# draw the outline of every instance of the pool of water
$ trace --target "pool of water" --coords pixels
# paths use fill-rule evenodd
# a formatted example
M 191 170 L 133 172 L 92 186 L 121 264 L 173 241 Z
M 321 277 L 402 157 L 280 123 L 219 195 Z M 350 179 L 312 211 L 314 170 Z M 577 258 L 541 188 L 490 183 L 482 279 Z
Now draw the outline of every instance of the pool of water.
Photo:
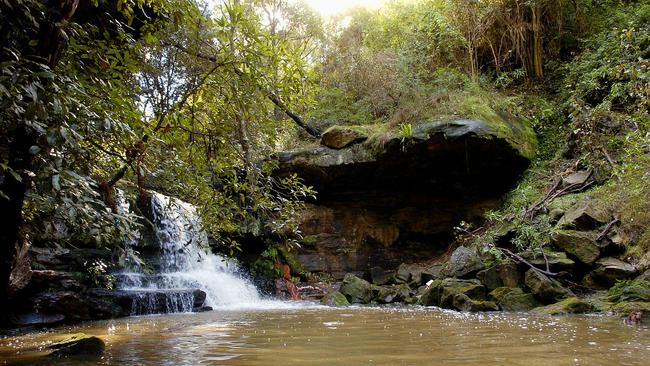
M 477 314 L 460 313 L 432 308 L 384 308 L 370 307 L 334 308 L 306 305 L 274 309 L 220 310 L 204 313 L 136 317 L 87 323 L 17 336 L 5 336 L 0 339 L 0 364 L 61 365 L 286 365 L 547 365 L 648 365 L 650 361 L 650 327 L 625 325 L 617 318 L 589 316 L 539 317 L 528 314 L 485 313 Z M 101 359 L 85 359 L 81 358 L 56 360 L 44 358 L 41 348 L 67 334 L 79 332 L 97 336 L 106 341 L 106 353 Z

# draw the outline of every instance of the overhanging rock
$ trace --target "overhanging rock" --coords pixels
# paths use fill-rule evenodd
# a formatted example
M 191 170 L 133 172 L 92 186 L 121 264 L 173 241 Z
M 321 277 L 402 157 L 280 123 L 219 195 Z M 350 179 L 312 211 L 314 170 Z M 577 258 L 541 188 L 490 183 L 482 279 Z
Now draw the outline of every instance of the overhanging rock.
M 478 221 L 486 210 L 495 208 L 503 195 L 514 185 L 528 165 L 536 146 L 536 137 L 526 122 L 459 120 L 422 123 L 414 126 L 411 136 L 404 136 L 396 132 L 387 134 L 382 138 L 368 137 L 339 150 L 321 146 L 276 154 L 279 166 L 274 174 L 281 176 L 296 174 L 318 191 L 318 199 L 309 208 L 302 218 L 301 229 L 306 238 L 297 256 L 307 270 L 332 273 L 338 279 L 348 272 L 365 272 L 371 267 L 395 268 L 401 262 L 432 259 L 447 249 L 454 227 L 462 221 L 471 222 Z M 363 127 L 352 127 L 357 135 Z M 338 126 L 338 131 L 345 131 L 345 127 Z

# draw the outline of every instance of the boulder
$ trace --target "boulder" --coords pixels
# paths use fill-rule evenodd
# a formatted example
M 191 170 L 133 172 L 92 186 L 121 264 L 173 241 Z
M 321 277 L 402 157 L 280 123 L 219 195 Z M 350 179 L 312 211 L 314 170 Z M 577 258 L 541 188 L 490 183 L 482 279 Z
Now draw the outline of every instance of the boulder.
M 387 304 L 397 302 L 401 302 L 405 301 L 410 298 L 410 288 L 405 284 L 398 284 L 400 285 L 380 286 L 372 286 L 373 300 L 381 304 Z
M 324 295 L 321 300 L 321 304 L 331 306 L 346 306 L 350 305 L 345 295 L 344 295 L 340 292 L 336 291 L 334 292 L 330 292 Z
M 453 303 L 453 299 L 456 294 L 463 294 L 474 300 L 485 300 L 485 288 L 478 279 L 465 280 L 453 278 L 445 278 L 440 284 L 440 295 L 439 306 L 445 308 L 454 308 Z
M 536 308 L 532 310 L 535 313 L 543 315 L 551 315 L 574 314 L 581 314 L 594 312 L 595 310 L 594 306 L 589 302 L 585 300 L 574 297 L 570 297 L 563 300 L 553 304 L 541 307 Z
M 539 302 L 535 299 L 533 295 L 529 293 L 525 293 L 521 288 L 503 287 L 499 287 L 489 293 L 489 299 L 490 299 L 497 303 L 500 308 L 505 311 L 527 311 L 540 306 Z
M 568 175 L 562 178 L 562 187 L 575 186 L 581 186 L 587 183 L 593 175 L 593 172 L 590 170 L 581 170 Z
M 516 287 L 521 284 L 523 279 L 521 274 L 518 270 L 517 265 L 513 263 L 505 263 L 503 264 L 499 264 L 478 272 L 476 276 L 485 286 L 489 291 L 500 287 Z
M 417 286 L 421 284 L 423 280 L 422 273 L 426 269 L 423 265 L 417 264 L 409 264 L 401 263 L 396 272 L 395 277 L 396 282 L 403 283 L 412 283 Z
M 585 231 L 594 230 L 611 221 L 610 215 L 602 208 L 598 206 L 592 201 L 581 201 L 567 210 L 557 224 L 561 228 L 572 228 L 572 229 Z
M 82 333 L 78 333 L 70 336 L 61 341 L 48 346 L 51 351 L 48 355 L 51 357 L 60 357 L 77 356 L 81 355 L 86 356 L 94 356 L 99 357 L 104 353 L 105 347 L 105 343 L 99 338 L 94 336 L 90 336 Z
M 490 311 L 496 311 L 500 309 L 497 304 L 492 301 L 476 300 L 472 299 L 466 295 L 461 293 L 458 293 L 453 296 L 452 303 L 453 307 L 458 310 L 463 311 L 469 312 Z
M 485 268 L 485 266 L 481 259 L 475 250 L 460 246 L 452 254 L 450 258 L 441 271 L 441 274 L 446 277 L 467 278 L 471 277 L 479 271 Z
M 372 284 L 377 285 L 384 285 L 390 282 L 395 274 L 393 271 L 386 270 L 378 266 L 376 266 L 369 269 Z
M 417 304 L 424 306 L 440 306 L 440 298 L 442 289 L 441 285 L 443 280 L 433 280 L 424 290 L 419 297 Z
M 422 271 L 422 283 L 426 283 L 431 280 L 435 280 L 440 278 L 441 276 L 441 271 L 444 265 L 440 264 L 434 264 L 429 266 Z
M 333 126 L 321 134 L 321 144 L 324 146 L 335 149 L 341 149 L 349 146 L 353 144 L 365 141 L 368 138 L 367 133 L 362 127 L 356 126 Z
M 525 284 L 530 289 L 532 294 L 541 302 L 547 304 L 553 303 L 565 298 L 575 296 L 570 290 L 565 288 L 557 281 L 535 270 L 531 269 L 525 273 Z
M 577 259 L 581 262 L 590 265 L 594 263 L 600 256 L 600 248 L 597 242 L 598 233 L 593 232 L 589 232 L 566 230 L 561 230 L 554 234 L 552 238 L 552 243 L 557 247 L 563 250 Z
M 351 303 L 359 303 L 366 304 L 370 302 L 372 298 L 372 292 L 370 283 L 354 275 L 355 274 L 347 273 L 344 278 L 339 292 L 343 294 L 347 299 Z
M 564 271 L 568 272 L 572 272 L 575 265 L 575 262 L 567 257 L 566 253 L 562 252 L 554 252 L 544 251 L 544 255 L 538 250 L 536 251 L 530 251 L 519 253 L 517 254 L 525 259 L 530 263 L 538 268 L 546 269 L 547 261 L 550 270 L 554 272 L 560 272 Z
M 632 278 L 636 275 L 637 271 L 635 267 L 628 263 L 612 257 L 600 258 L 595 264 L 596 268 L 587 276 L 596 283 L 608 287 L 613 285 L 618 281 Z

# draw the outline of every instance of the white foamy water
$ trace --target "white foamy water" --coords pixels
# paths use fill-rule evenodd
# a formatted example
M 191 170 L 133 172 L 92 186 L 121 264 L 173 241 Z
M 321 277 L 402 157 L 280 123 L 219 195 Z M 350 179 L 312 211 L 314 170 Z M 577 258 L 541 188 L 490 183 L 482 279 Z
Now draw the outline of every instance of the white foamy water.
M 195 207 L 185 202 L 152 191 L 152 208 L 154 219 L 156 240 L 161 250 L 157 273 L 148 273 L 138 265 L 131 265 L 127 271 L 120 274 L 121 281 L 120 289 L 137 292 L 169 291 L 170 297 L 176 296 L 174 291 L 181 291 L 189 289 L 200 289 L 207 294 L 205 305 L 218 309 L 264 309 L 297 307 L 301 305 L 262 299 L 254 285 L 243 275 L 235 262 L 222 256 L 214 254 L 209 251 L 207 234 L 202 229 Z M 191 311 L 193 304 L 185 299 L 172 299 L 175 311 Z

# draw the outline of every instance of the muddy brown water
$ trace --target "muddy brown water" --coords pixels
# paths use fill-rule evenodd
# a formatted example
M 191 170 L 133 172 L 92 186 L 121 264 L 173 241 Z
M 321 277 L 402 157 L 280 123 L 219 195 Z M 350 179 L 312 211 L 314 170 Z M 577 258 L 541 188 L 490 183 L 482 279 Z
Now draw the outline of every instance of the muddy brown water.
M 650 328 L 643 326 L 626 326 L 619 318 L 598 316 L 544 317 L 521 313 L 490 313 L 472 314 L 447 311 L 434 308 L 382 308 L 372 307 L 330 308 L 306 305 L 281 309 L 249 310 L 221 310 L 204 313 L 135 317 L 95 322 L 14 336 L 3 336 L 0 340 L 0 364 L 47 365 L 283 365 L 523 365 L 650 365 Z M 79 358 L 51 359 L 44 356 L 44 347 L 68 334 L 80 332 L 97 336 L 106 341 L 106 351 L 103 357 L 96 359 Z

